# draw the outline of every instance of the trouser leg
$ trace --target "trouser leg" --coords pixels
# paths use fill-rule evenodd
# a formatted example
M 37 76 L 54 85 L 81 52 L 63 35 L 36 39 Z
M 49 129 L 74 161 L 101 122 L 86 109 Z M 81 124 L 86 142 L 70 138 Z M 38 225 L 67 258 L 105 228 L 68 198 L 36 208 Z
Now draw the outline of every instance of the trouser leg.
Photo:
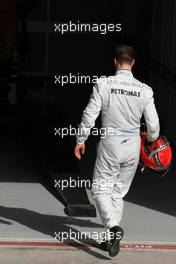
M 129 190 L 131 184 L 137 168 L 139 158 L 140 142 L 138 139 L 134 140 L 134 139 L 131 140 L 126 144 L 122 146 L 116 139 L 116 142 L 108 141 L 104 144 L 101 144 L 98 151 L 94 171 L 93 184 L 92 193 L 95 200 L 103 223 L 106 228 L 110 228 L 115 225 L 119 225 L 122 218 L 123 210 L 123 198 Z
M 114 154 L 109 151 L 108 150 L 108 146 L 106 149 L 102 142 L 101 141 L 97 152 L 97 156 L 94 169 L 93 181 L 92 190 L 93 197 L 96 202 L 98 210 L 100 214 L 102 222 L 105 227 L 105 228 L 109 228 L 109 222 L 113 216 L 113 210 L 114 212 L 112 201 L 112 194 L 114 185 L 116 180 L 116 176 L 118 175 L 120 168 L 118 162 L 114 162 Z
M 124 197 L 128 192 L 135 174 L 138 164 L 138 160 L 137 160 L 133 162 L 135 163 L 129 164 L 128 163 L 126 164 L 121 166 L 119 176 L 118 176 L 114 186 L 112 195 L 113 213 L 113 217 L 111 218 L 110 227 L 114 226 L 115 225 L 120 225 L 121 219 L 122 221 L 124 203 L 123 199 Z

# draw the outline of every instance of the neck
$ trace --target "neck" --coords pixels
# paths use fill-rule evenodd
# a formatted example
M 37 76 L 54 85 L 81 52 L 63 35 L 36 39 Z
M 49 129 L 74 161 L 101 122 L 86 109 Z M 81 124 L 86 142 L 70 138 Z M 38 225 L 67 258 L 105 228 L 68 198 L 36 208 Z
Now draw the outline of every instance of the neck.
M 127 70 L 131 71 L 131 67 L 117 67 L 117 69 L 116 67 L 117 71 L 122 70 Z
M 118 65 L 117 70 L 127 70 L 131 71 L 132 70 L 132 66 L 128 64 L 121 64 L 123 65 Z

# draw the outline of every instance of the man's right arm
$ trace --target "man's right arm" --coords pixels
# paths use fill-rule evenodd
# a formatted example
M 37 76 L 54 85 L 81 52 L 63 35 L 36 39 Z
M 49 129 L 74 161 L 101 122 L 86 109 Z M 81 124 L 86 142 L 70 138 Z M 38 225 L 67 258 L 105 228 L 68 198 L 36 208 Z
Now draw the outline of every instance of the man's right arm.
M 83 112 L 81 124 L 80 124 L 76 138 L 77 143 L 75 147 L 75 156 L 79 159 L 81 159 L 81 154 L 83 155 L 85 152 L 85 144 L 84 144 L 88 137 L 90 133 L 91 128 L 95 125 L 95 121 L 99 114 L 101 110 L 102 102 L 101 96 L 100 96 L 98 84 L 95 84 L 87 106 Z
M 93 91 L 90 97 L 89 102 L 86 108 L 84 109 L 80 126 L 79 127 L 76 137 L 77 144 L 84 144 L 88 137 L 90 133 L 91 128 L 94 127 L 96 118 L 97 118 L 101 110 L 102 102 L 101 96 L 99 91 L 99 87 L 98 84 L 95 84 L 93 88 Z
M 152 89 L 148 86 L 144 88 L 146 88 L 145 98 L 144 99 L 146 103 L 143 113 L 146 122 L 147 130 L 147 139 L 150 143 L 151 142 L 157 139 L 159 135 L 160 129 L 159 119 L 158 116 L 154 102 L 153 93 Z

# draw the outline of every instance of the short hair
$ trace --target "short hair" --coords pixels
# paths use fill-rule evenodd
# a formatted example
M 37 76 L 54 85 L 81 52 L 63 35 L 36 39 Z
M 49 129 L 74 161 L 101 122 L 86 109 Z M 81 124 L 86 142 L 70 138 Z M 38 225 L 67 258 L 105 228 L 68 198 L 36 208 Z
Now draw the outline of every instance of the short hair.
M 134 49 L 130 46 L 123 44 L 118 46 L 117 46 L 115 50 L 115 59 L 121 64 L 126 63 L 131 64 L 133 60 L 135 57 Z

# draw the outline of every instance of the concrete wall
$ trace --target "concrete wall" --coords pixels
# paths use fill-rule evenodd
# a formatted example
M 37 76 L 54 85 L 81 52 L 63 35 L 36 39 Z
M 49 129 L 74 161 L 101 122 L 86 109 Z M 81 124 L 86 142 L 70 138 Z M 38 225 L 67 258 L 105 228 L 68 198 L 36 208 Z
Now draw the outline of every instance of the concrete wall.
M 156 102 L 159 114 L 162 129 L 163 133 L 167 135 L 176 146 L 176 123 L 174 119 L 176 110 L 176 91 L 175 87 L 176 61 L 176 19 L 175 15 L 176 9 L 176 2 L 173 0 L 168 1 L 162 0 L 155 0 L 153 10 L 152 34 L 151 41 L 151 64 L 153 59 L 155 62 L 153 66 L 150 71 L 151 83 L 153 88 L 155 92 Z

